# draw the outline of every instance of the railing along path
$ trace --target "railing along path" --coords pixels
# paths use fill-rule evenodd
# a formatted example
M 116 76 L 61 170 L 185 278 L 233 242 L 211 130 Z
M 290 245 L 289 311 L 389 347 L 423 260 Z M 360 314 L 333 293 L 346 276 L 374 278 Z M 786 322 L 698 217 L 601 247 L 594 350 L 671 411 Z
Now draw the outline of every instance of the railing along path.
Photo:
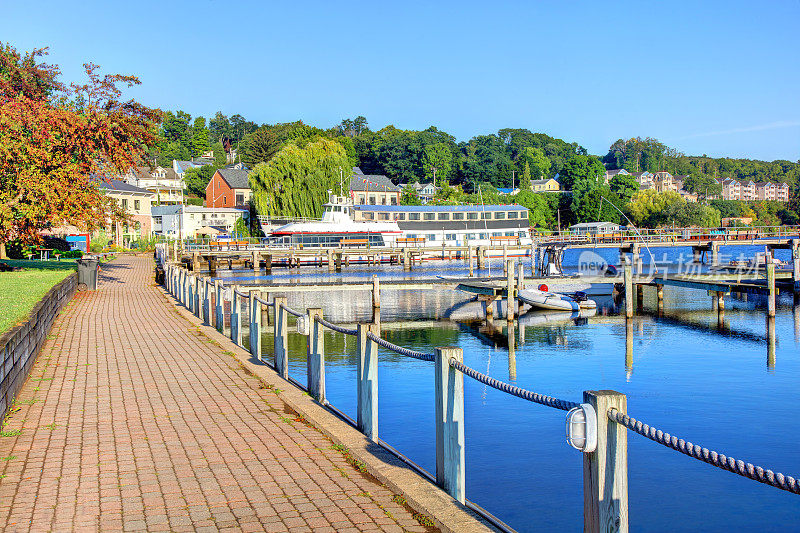
M 592 425 L 596 430 L 596 442 L 591 449 L 584 449 L 584 509 L 585 531 L 600 531 L 601 525 L 614 524 L 614 530 L 627 531 L 627 429 L 687 456 L 743 477 L 796 494 L 800 494 L 800 482 L 794 477 L 742 461 L 677 437 L 633 418 L 625 413 L 626 395 L 613 391 L 584 391 L 584 403 L 578 403 L 530 391 L 493 378 L 463 364 L 463 350 L 456 348 L 436 348 L 434 354 L 416 351 L 394 344 L 380 336 L 378 324 L 359 324 L 354 330 L 323 319 L 322 309 L 309 309 L 304 313 L 287 307 L 285 297 L 274 296 L 272 303 L 264 300 L 257 291 L 243 293 L 234 286 L 231 290 L 231 339 L 241 346 L 240 314 L 242 301 L 249 301 L 250 349 L 254 357 L 263 360 L 260 338 L 261 328 L 261 306 L 274 308 L 274 369 L 288 380 L 287 314 L 296 317 L 304 335 L 308 336 L 308 391 L 313 398 L 326 406 L 323 328 L 358 338 L 358 419 L 355 425 L 369 438 L 378 443 L 378 346 L 410 358 L 433 363 L 435 372 L 436 430 L 436 483 L 457 500 L 465 503 L 464 458 L 464 410 L 463 375 L 500 391 L 540 405 L 570 412 L 568 422 L 575 411 L 589 413 L 589 419 L 584 422 L 587 435 Z M 216 328 L 221 331 L 224 325 L 223 284 L 219 279 L 213 282 L 214 291 L 207 289 L 212 282 L 190 274 L 183 266 L 167 263 L 164 282 L 168 291 L 210 325 L 211 295 L 215 295 Z M 601 505 L 610 495 L 614 498 L 615 506 Z

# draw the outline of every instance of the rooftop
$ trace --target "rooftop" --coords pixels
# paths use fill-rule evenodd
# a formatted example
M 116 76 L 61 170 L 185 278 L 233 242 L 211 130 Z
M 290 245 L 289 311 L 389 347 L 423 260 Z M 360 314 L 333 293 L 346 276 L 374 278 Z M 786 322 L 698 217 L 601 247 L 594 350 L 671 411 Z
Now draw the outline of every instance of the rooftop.
M 403 212 L 471 212 L 492 211 L 507 211 L 512 210 L 521 211 L 527 211 L 527 208 L 516 204 L 511 204 L 507 205 L 462 205 L 432 206 L 428 205 L 424 206 L 403 206 L 381 205 L 355 205 L 354 208 L 359 210 L 370 211 Z
M 351 191 L 395 192 L 400 192 L 401 188 L 394 184 L 384 175 L 370 175 L 358 174 L 351 177 L 350 188 Z
M 226 168 L 222 168 L 217 170 L 217 171 L 225 182 L 233 189 L 249 189 L 248 171 L 243 169 Z

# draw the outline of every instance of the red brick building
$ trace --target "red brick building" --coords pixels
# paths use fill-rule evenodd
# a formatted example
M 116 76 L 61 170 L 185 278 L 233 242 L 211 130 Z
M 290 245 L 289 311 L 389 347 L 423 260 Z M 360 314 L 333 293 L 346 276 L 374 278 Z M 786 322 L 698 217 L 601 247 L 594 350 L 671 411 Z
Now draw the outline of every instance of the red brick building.
M 248 171 L 244 170 L 229 168 L 224 168 L 216 171 L 207 185 L 205 193 L 205 206 L 217 208 L 242 208 L 248 206 L 252 195 L 248 180 Z

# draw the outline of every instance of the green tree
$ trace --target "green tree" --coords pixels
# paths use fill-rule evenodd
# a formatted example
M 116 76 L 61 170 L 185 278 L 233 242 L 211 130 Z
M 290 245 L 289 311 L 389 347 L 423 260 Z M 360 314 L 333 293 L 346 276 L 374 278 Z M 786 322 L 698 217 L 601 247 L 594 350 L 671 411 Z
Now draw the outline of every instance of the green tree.
M 197 117 L 194 121 L 192 128 L 192 151 L 194 156 L 199 156 L 208 150 L 209 144 L 208 130 L 206 127 L 206 122 L 204 117 Z
M 633 220 L 638 226 L 642 226 L 654 228 L 663 225 L 670 225 L 674 222 L 669 216 L 670 213 L 675 213 L 678 206 L 686 203 L 684 199 L 676 192 L 672 191 L 658 192 L 653 189 L 645 189 L 637 192 L 632 198 L 628 206 L 628 210 Z
M 524 167 L 519 183 L 518 188 L 522 191 L 527 191 L 531 190 L 532 186 L 531 179 L 531 170 L 529 162 L 526 161 Z
M 547 178 L 551 167 L 551 162 L 542 149 L 534 147 L 526 147 L 521 151 L 517 161 L 517 169 L 524 172 L 526 164 L 530 170 L 530 179 L 537 180 Z
M 206 188 L 211 179 L 218 168 L 214 165 L 205 165 L 198 168 L 190 168 L 186 170 L 184 178 L 187 188 L 187 193 L 195 195 L 201 198 L 205 198 L 205 194 Z
M 605 168 L 599 160 L 595 156 L 575 155 L 566 161 L 559 177 L 559 181 L 563 190 L 572 190 L 579 183 L 586 183 L 599 184 L 604 180 L 605 172 Z
M 423 205 L 419 198 L 415 189 L 409 184 L 408 184 L 403 187 L 401 195 L 400 204 L 406 206 L 416 206 Z
M 441 143 L 430 144 L 424 147 L 423 163 L 424 173 L 426 180 L 433 182 L 434 170 L 435 168 L 436 181 L 435 186 L 448 185 L 453 169 L 453 155 L 447 143 L 439 142 Z
M 641 187 L 634 177 L 628 174 L 622 174 L 620 173 L 611 178 L 609 183 L 611 191 L 626 202 L 630 200 L 633 196 Z
M 339 182 L 339 167 L 346 168 L 348 164 L 347 154 L 340 144 L 332 140 L 320 138 L 310 142 L 295 141 L 286 145 L 267 163 L 259 163 L 249 175 L 250 186 L 253 191 L 255 205 L 260 215 L 318 218 L 322 215 L 322 206 L 327 200 L 327 190 L 338 190 Z

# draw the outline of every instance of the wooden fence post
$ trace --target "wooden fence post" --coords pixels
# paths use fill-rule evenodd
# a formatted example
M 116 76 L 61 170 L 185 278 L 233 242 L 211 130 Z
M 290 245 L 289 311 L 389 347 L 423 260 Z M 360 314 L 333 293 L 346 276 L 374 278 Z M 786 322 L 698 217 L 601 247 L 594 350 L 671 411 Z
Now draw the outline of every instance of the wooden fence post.
M 288 358 L 287 323 L 288 314 L 283 307 L 286 303 L 286 297 L 280 297 L 276 296 L 273 298 L 274 310 L 274 367 L 277 373 L 284 379 L 288 379 Z
M 372 302 L 373 308 L 381 308 L 380 298 L 380 294 L 379 279 L 375 273 L 372 278 L 372 282 L 373 286 L 372 291 Z
M 196 281 L 196 276 L 192 275 L 188 275 L 187 292 L 187 298 L 186 307 L 191 313 L 195 314 L 195 295 L 196 291 L 195 287 Z
M 194 308 L 194 313 L 198 318 L 202 318 L 202 305 L 203 291 L 202 293 L 203 285 L 203 281 L 200 275 L 196 275 L 194 279 L 195 283 Z
M 465 500 L 465 462 L 463 374 L 450 366 L 449 361 L 451 357 L 463 362 L 463 352 L 461 348 L 435 348 L 435 408 L 436 440 L 436 480 L 438 485 L 455 499 L 463 504 Z
M 378 442 L 378 345 L 367 337 L 368 332 L 378 335 L 380 330 L 377 324 L 357 324 L 357 340 L 359 351 L 357 367 L 357 428 L 366 436 L 373 441 Z
M 218 332 L 223 333 L 224 331 L 224 288 L 221 280 L 214 280 L 215 294 L 215 327 Z
M 250 352 L 253 357 L 262 361 L 261 346 L 262 307 L 261 302 L 256 298 L 260 296 L 260 291 L 254 290 L 250 290 L 249 297 L 250 304 L 249 309 L 250 313 L 249 328 L 249 336 Z
M 625 299 L 625 317 L 630 318 L 633 316 L 634 308 L 634 299 L 635 297 L 632 276 L 632 269 L 630 264 L 624 264 L 624 277 Z
M 232 295 L 232 299 L 230 323 L 230 337 L 237 346 L 241 345 L 242 338 L 240 325 L 241 325 L 240 315 L 241 309 L 241 299 L 237 291 L 237 286 L 231 286 Z
M 474 275 L 474 258 L 473 249 L 472 245 L 467 247 L 467 251 L 469 266 L 469 277 L 473 277 Z
M 315 320 L 316 317 L 322 318 L 322 309 L 316 308 L 308 308 L 306 316 L 308 323 L 309 331 L 307 347 L 307 386 L 310 396 L 319 402 L 324 404 L 325 398 L 325 370 L 324 347 L 324 326 Z
M 623 413 L 626 413 L 626 395 L 614 391 L 608 390 L 584 391 L 584 402 L 591 404 L 597 414 L 597 446 L 594 452 L 583 454 L 584 506 L 584 533 L 617 532 L 628 532 L 628 486 L 627 463 L 627 428 L 609 419 L 607 413 L 612 407 Z
M 514 269 L 512 260 L 509 260 L 504 263 L 507 277 L 507 311 L 506 318 L 508 322 L 513 322 L 516 312 L 516 303 L 514 277 Z
M 203 283 L 204 298 L 203 303 L 203 321 L 204 325 L 209 326 L 211 325 L 211 284 L 209 278 L 204 278 Z

